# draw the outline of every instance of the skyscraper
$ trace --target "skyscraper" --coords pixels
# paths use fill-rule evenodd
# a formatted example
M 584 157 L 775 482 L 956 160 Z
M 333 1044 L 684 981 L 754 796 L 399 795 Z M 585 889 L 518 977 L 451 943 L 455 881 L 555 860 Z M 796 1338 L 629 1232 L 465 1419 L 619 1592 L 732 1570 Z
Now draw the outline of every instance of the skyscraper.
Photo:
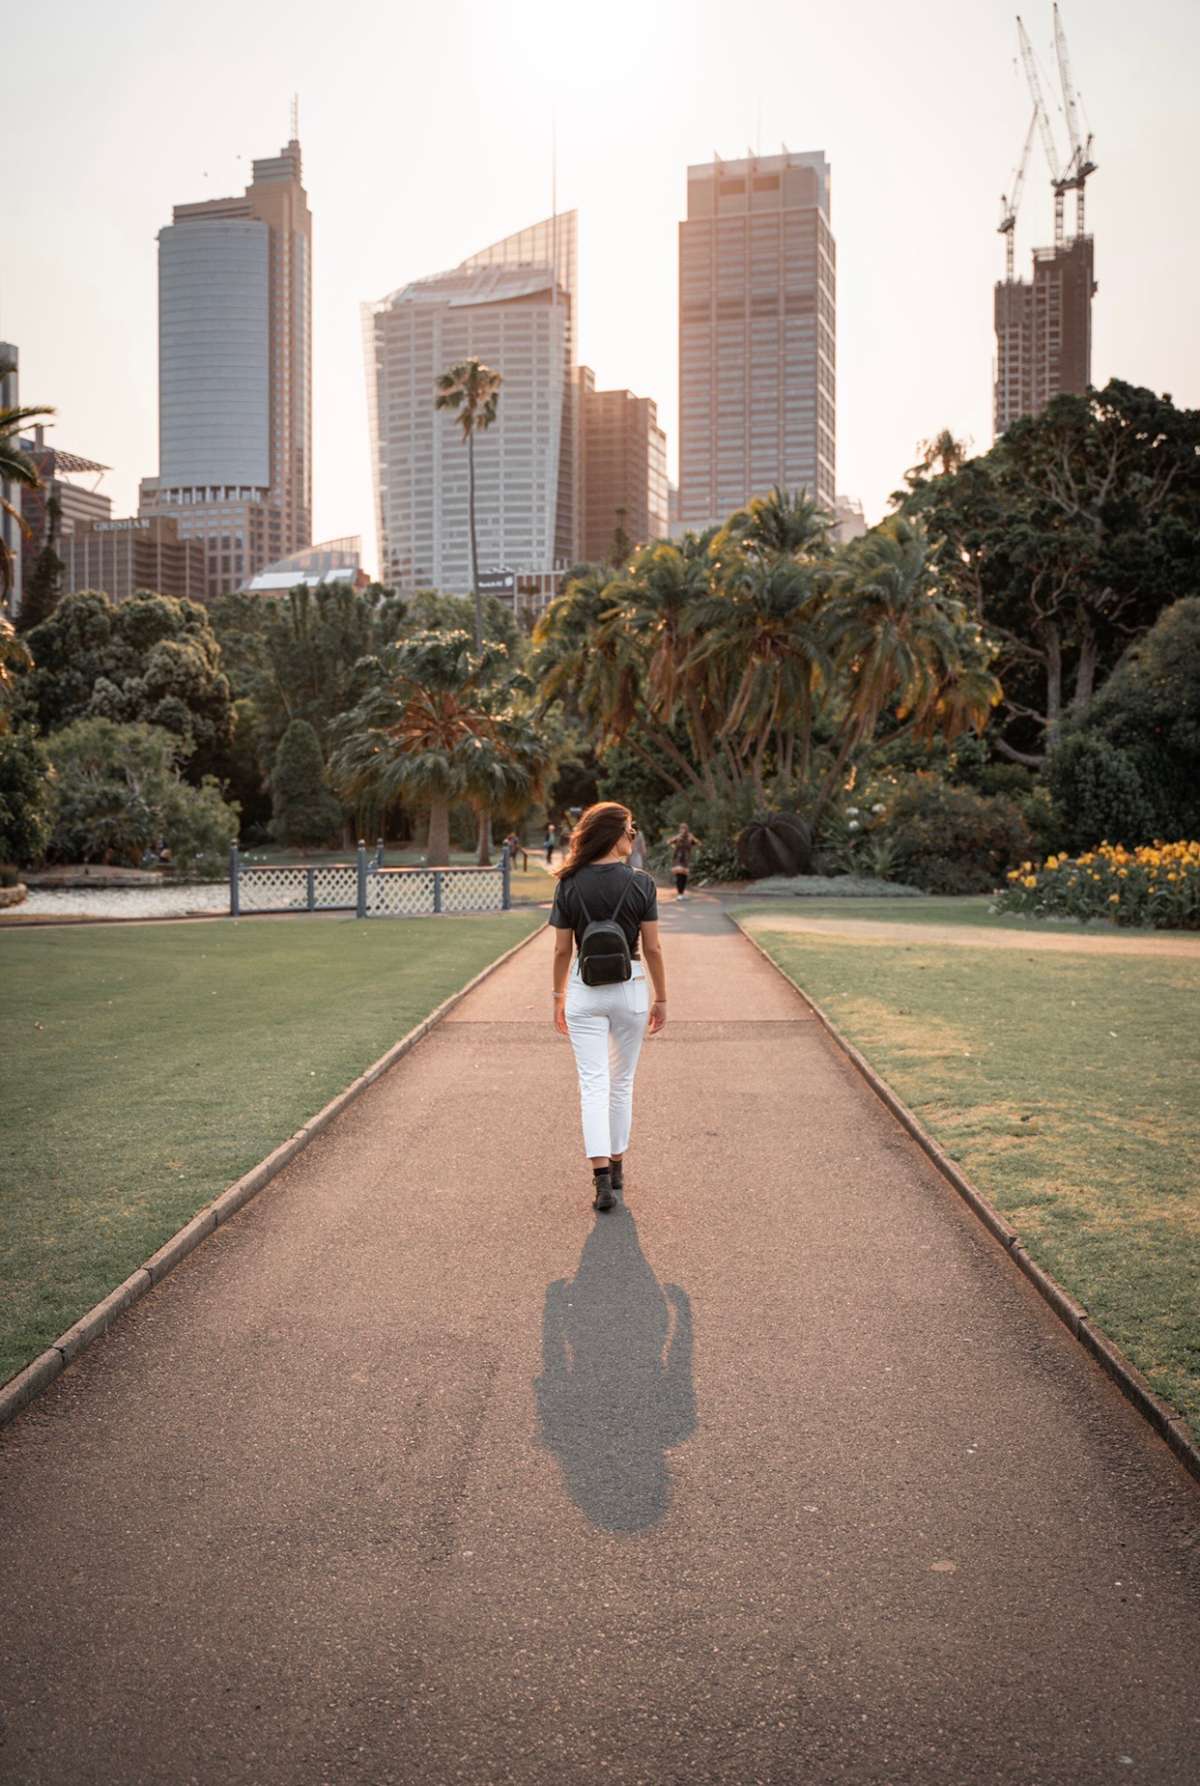
M 1095 292 L 1093 236 L 1083 233 L 1055 247 L 1034 250 L 1031 280 L 1004 280 L 995 285 L 994 313 L 997 351 L 994 386 L 994 430 L 998 437 L 1020 416 L 1037 414 L 1054 396 L 1064 392 L 1084 393 L 1091 381 L 1092 299 Z
M 43 549 L 50 546 L 65 564 L 69 543 L 79 528 L 111 518 L 111 498 L 99 488 L 108 467 L 46 441 L 47 424 L 37 423 L 31 437 L 20 438 L 18 445 L 36 467 L 40 482 L 37 488 L 21 487 L 21 519 L 28 532 L 25 538 L 19 601 L 13 606 L 16 613 L 28 593 Z
M 0 499 L 8 508 L 0 507 L 0 549 L 6 553 L 9 568 L 10 592 L 7 598 L 7 607 L 12 614 L 19 611 L 22 582 L 22 486 L 0 478 Z M 19 404 L 19 351 L 15 344 L 0 342 L 0 409 L 15 409 Z
M 311 543 L 311 218 L 303 185 L 300 144 L 294 137 L 277 157 L 253 161 L 253 181 L 241 196 L 175 206 L 172 223 L 159 232 L 159 474 L 142 482 L 140 513 L 169 515 L 178 520 L 180 535 L 205 541 L 209 597 L 243 586 L 261 566 Z
M 680 471 L 678 528 L 697 530 L 723 521 L 747 500 L 777 484 L 791 490 L 802 487 L 832 513 L 835 499 L 835 407 L 836 277 L 835 246 L 830 224 L 830 168 L 822 151 L 795 153 L 785 149 L 780 155 L 689 166 L 687 219 L 679 225 L 680 287 Z
M 580 367 L 582 403 L 581 430 L 583 470 L 582 557 L 589 563 L 607 562 L 620 535 L 634 546 L 668 535 L 666 436 L 658 422 L 655 401 L 637 397 L 628 390 L 595 391 L 591 368 Z
M 576 213 L 568 212 L 519 232 L 464 260 L 455 270 L 416 281 L 363 308 L 376 519 L 383 580 L 404 591 L 424 586 L 462 594 L 470 590 L 467 459 L 457 418 L 434 408 L 436 377 L 457 362 L 475 355 L 503 376 L 496 423 L 475 439 L 478 569 L 483 573 L 505 570 L 552 589 L 554 577 L 577 556 L 578 416 L 575 362 Z

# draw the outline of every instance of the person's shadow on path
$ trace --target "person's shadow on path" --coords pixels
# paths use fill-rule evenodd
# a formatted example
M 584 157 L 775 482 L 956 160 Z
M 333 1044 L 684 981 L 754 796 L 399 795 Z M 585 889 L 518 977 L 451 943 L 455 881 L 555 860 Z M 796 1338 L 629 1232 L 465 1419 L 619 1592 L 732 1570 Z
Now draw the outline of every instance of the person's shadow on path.
M 662 1521 L 670 1505 L 670 1475 L 665 1451 L 684 1442 L 696 1428 L 691 1307 L 686 1291 L 674 1284 L 660 1286 L 642 1252 L 632 1216 L 623 1204 L 595 1220 L 573 1280 L 556 1280 L 547 1287 L 543 1314 L 542 1373 L 534 1382 L 540 1442 L 557 1456 L 570 1497 L 594 1525 L 617 1533 L 644 1531 Z

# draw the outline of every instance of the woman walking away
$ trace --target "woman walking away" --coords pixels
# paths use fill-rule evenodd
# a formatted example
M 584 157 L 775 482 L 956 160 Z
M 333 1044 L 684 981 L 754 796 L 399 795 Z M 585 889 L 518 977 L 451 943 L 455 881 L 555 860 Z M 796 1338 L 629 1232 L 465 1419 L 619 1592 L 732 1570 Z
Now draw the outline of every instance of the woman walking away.
M 678 830 L 671 839 L 673 872 L 675 880 L 677 899 L 685 898 L 692 854 L 701 841 L 693 835 L 685 822 L 681 824 Z
M 613 1208 L 623 1188 L 623 1161 L 631 1130 L 633 1081 L 644 1035 L 660 1033 L 667 1019 L 665 966 L 659 937 L 656 887 L 651 876 L 627 865 L 638 830 L 627 807 L 612 801 L 587 807 L 573 830 L 568 855 L 557 873 L 558 883 L 549 922 L 557 930 L 553 967 L 554 1028 L 570 1038 L 578 1070 L 584 1147 L 593 1171 L 593 1207 L 601 1212 Z M 647 967 L 656 997 L 651 1004 L 646 978 Z

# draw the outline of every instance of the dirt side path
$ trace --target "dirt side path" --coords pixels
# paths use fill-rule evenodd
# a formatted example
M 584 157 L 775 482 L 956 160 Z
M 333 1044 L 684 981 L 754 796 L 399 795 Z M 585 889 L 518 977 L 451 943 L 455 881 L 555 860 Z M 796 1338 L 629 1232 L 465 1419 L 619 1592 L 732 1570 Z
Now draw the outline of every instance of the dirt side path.
M 1183 1786 L 1200 1739 L 1200 1493 L 842 1059 L 803 1003 L 708 901 L 662 902 L 673 1017 L 644 1052 L 624 1209 L 592 1214 L 569 1047 L 549 1026 L 550 936 L 517 955 L 0 1434 L 0 1776 L 28 1786 L 412 1786 L 683 1786 L 965 1786 L 1095 1786 L 1114 1779 Z
M 753 912 L 742 919 L 748 929 L 801 932 L 870 941 L 1042 951 L 1063 951 L 1135 956 L 1181 956 L 1200 960 L 1200 937 L 1171 932 L 1156 936 L 1049 932 L 1025 932 L 971 925 L 890 922 L 886 920 L 809 916 L 791 909 L 777 913 Z

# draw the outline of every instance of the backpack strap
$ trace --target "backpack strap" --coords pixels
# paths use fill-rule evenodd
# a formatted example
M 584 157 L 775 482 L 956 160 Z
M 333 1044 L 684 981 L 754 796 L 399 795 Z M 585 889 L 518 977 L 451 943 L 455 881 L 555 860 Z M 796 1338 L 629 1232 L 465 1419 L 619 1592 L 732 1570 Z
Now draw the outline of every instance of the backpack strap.
M 623 906 L 626 898 L 636 882 L 637 871 L 630 870 L 630 879 L 625 888 L 611 917 L 611 921 L 616 921 Z
M 621 895 L 616 908 L 608 921 L 615 922 L 631 889 L 636 882 L 640 870 L 630 870 L 630 879 Z M 585 924 L 590 924 L 592 920 L 576 878 L 572 877 L 577 900 L 582 910 Z
M 582 909 L 584 918 L 585 925 L 591 922 L 590 914 L 583 899 L 581 891 L 576 880 L 574 881 L 576 896 L 579 904 Z

